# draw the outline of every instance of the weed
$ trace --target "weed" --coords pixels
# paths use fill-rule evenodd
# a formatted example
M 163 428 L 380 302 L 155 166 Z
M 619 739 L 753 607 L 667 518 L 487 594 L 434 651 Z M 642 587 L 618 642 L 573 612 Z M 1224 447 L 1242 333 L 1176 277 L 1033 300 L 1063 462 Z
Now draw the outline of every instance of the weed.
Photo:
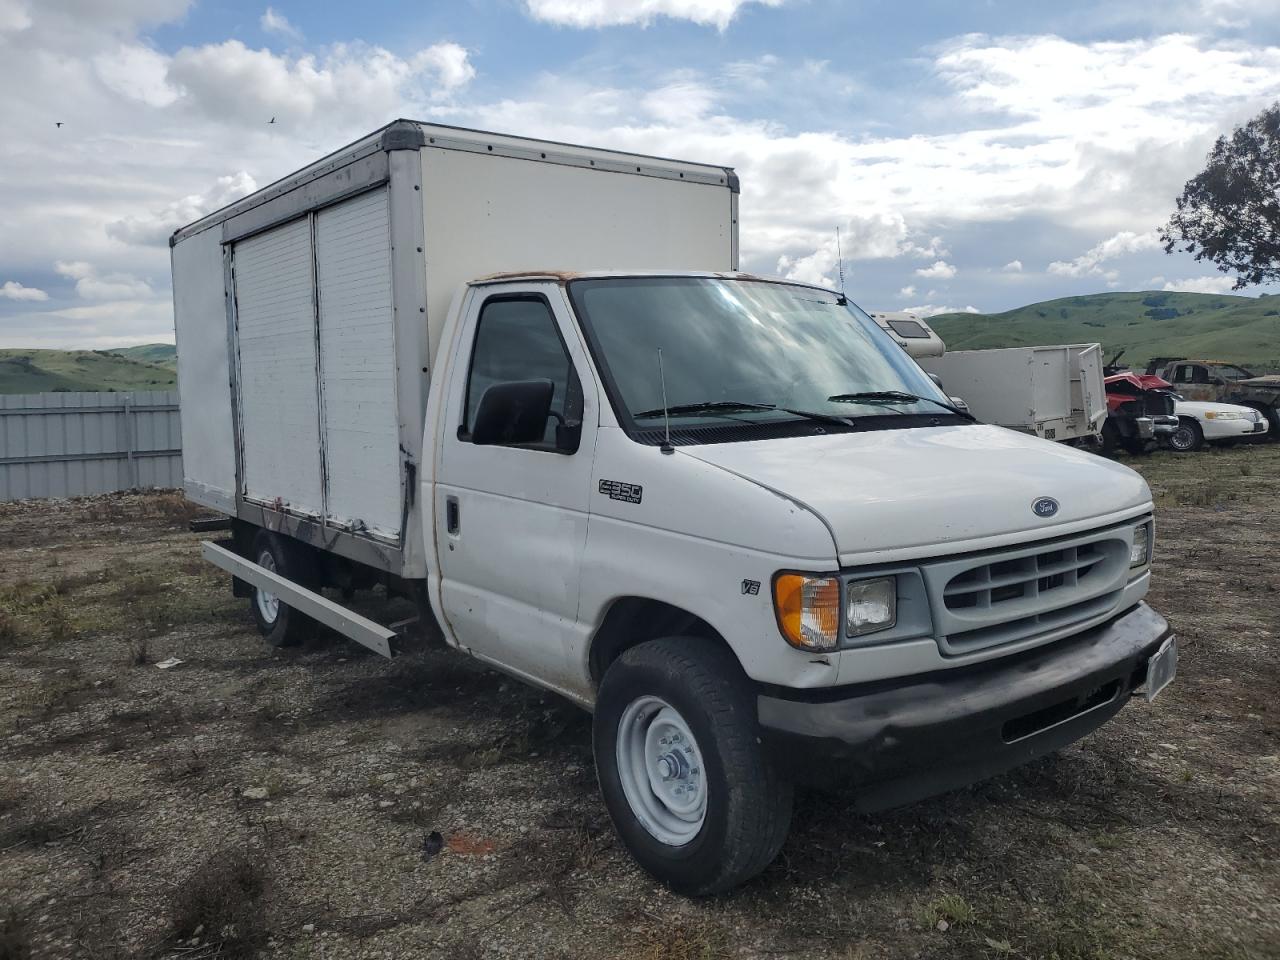
M 626 955 L 635 960 L 716 960 L 729 955 L 723 931 L 705 922 L 695 924 L 677 921 L 657 923 L 641 931 L 629 945 Z
M 921 919 L 928 927 L 938 927 L 942 922 L 951 927 L 958 927 L 974 923 L 975 916 L 974 908 L 959 894 L 947 894 L 929 903 L 922 913 Z
M 222 957 L 252 957 L 265 939 L 262 905 L 268 882 L 261 856 L 249 850 L 222 850 L 213 854 L 176 887 L 170 903 L 169 918 L 172 939 L 185 942 L 200 936 L 205 943 L 216 945 Z
M 19 638 L 20 633 L 16 618 L 7 610 L 0 606 L 0 647 L 7 647 Z
M 138 642 L 130 645 L 129 663 L 134 666 L 144 666 L 152 662 L 149 650 L 147 639 L 143 639 Z
M 1254 472 L 1252 462 L 1244 461 L 1239 464 L 1239 472 L 1242 477 L 1247 477 L 1252 476 Z

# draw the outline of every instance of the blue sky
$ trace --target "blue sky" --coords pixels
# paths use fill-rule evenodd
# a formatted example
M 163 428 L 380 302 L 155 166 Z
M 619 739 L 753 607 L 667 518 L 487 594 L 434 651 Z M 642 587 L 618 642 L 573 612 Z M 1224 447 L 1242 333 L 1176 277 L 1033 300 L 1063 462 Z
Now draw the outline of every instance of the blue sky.
M 841 227 L 849 291 L 867 308 L 999 311 L 1040 299 L 1112 289 L 1227 290 L 1232 280 L 1184 255 L 1165 256 L 1154 236 L 1184 181 L 1197 172 L 1214 138 L 1280 98 L 1280 25 L 1276 0 L 1170 0 L 1161 4 L 787 0 L 478 0 L 454 3 L 271 4 L 190 0 L 0 0 L 0 81 L 10 93 L 0 105 L 0 346 L 107 346 L 173 338 L 166 236 L 175 228 L 400 115 L 736 166 L 742 178 L 743 267 L 829 283 L 836 276 L 835 227 Z

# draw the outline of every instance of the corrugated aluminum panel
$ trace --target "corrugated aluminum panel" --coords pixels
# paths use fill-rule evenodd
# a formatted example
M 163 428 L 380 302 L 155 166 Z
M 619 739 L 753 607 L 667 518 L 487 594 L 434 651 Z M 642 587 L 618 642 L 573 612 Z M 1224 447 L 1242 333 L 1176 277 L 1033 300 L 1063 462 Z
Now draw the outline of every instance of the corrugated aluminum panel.
M 390 230 L 387 191 L 384 187 L 317 212 L 315 226 L 320 357 L 327 492 L 326 505 L 329 520 L 336 525 L 390 539 L 400 535 L 402 484 L 399 456 L 394 315 L 392 297 Z
M 0 395 L 0 500 L 81 496 L 135 488 L 179 486 L 182 478 L 181 445 L 177 395 L 173 390 L 131 393 L 64 392 L 22 395 Z
M 244 496 L 265 503 L 279 502 L 293 512 L 319 517 L 323 513 L 316 341 L 315 336 L 312 244 L 309 220 L 301 219 L 236 243 L 234 250 L 234 264 Z

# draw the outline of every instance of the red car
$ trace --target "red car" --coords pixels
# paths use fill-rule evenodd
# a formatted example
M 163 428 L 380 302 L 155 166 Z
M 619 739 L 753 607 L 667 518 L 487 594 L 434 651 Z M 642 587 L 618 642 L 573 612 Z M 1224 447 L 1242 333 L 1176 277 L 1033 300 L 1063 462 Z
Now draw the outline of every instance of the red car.
M 1180 424 L 1175 412 L 1175 397 L 1172 384 L 1157 376 L 1124 371 L 1105 378 L 1104 383 L 1107 395 L 1108 415 L 1103 427 L 1102 436 L 1103 451 L 1109 452 L 1121 447 L 1133 454 L 1146 452 L 1151 443 L 1160 436 L 1173 433 Z

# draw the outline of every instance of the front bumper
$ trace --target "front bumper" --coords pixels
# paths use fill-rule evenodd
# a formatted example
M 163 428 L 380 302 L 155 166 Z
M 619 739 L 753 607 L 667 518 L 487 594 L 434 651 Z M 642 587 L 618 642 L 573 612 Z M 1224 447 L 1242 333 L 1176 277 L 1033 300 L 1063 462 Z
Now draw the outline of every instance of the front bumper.
M 1179 428 L 1180 422 L 1178 416 L 1162 416 L 1164 415 L 1151 418 L 1153 422 L 1153 431 L 1156 436 L 1164 436 L 1172 434 Z
M 854 805 L 868 812 L 905 804 L 1001 773 L 1082 738 L 1115 715 L 1146 679 L 1147 662 L 1171 632 L 1166 621 L 1143 602 L 1108 622 L 1047 646 L 997 660 L 928 674 L 824 691 L 768 691 L 757 696 L 758 717 L 766 745 L 791 777 L 810 783 L 846 783 L 854 787 Z

